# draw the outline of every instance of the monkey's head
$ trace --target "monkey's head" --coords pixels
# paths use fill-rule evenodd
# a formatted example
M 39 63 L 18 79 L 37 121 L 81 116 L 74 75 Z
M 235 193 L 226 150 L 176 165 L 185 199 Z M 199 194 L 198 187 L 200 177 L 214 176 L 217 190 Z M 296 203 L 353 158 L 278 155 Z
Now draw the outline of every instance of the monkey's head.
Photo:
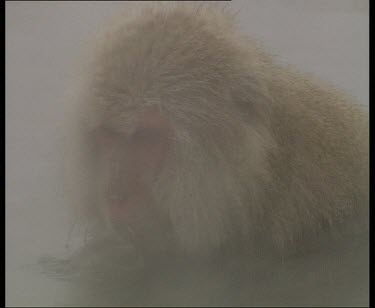
M 267 181 L 266 152 L 271 143 L 267 125 L 269 116 L 267 106 L 269 98 L 260 73 L 263 63 L 250 55 L 259 53 L 255 46 L 246 45 L 235 33 L 229 17 L 218 9 L 178 6 L 171 8 L 148 8 L 133 16 L 124 16 L 119 24 L 104 36 L 91 64 L 83 98 L 86 128 L 84 143 L 90 171 L 86 178 L 95 196 L 86 206 L 106 223 L 114 232 L 131 241 L 143 251 L 162 251 L 170 249 L 187 252 L 205 252 L 242 238 L 249 238 L 259 232 L 263 213 L 260 187 Z

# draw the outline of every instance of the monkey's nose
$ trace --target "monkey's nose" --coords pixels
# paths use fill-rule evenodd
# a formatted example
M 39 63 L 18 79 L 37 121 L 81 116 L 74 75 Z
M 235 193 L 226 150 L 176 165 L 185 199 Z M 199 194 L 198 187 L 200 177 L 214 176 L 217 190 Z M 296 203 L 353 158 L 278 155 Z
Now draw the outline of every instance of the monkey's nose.
M 112 205 L 116 205 L 121 207 L 124 202 L 125 202 L 125 198 L 123 196 L 119 195 L 111 194 L 110 196 L 109 194 L 107 199 Z

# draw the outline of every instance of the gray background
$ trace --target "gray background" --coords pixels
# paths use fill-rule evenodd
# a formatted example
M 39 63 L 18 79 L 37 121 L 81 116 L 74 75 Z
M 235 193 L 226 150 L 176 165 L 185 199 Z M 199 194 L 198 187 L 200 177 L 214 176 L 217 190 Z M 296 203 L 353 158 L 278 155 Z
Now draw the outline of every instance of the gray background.
M 65 92 L 74 76 L 74 67 L 83 44 L 111 16 L 117 12 L 124 4 L 120 2 L 91 2 L 69 1 L 54 2 L 24 1 L 8 1 L 6 5 L 6 302 L 8 306 L 54 306 L 64 295 L 64 284 L 37 274 L 31 267 L 41 255 L 48 254 L 64 255 L 68 228 L 66 206 L 63 201 L 62 186 L 62 139 L 64 130 Z M 237 10 L 240 24 L 246 33 L 259 39 L 278 61 L 296 66 L 334 84 L 354 96 L 361 104 L 368 105 L 369 78 L 368 0 L 277 0 L 237 0 L 228 5 Z

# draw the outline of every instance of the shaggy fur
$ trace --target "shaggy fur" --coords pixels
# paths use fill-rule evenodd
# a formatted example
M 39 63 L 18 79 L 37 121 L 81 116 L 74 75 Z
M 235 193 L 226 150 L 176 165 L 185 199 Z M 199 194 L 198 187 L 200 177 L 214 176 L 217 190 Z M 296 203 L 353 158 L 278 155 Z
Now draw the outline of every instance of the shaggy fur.
M 86 83 L 82 93 L 84 122 L 88 132 L 104 124 L 110 129 L 128 136 L 132 133 L 137 115 L 148 108 L 155 107 L 170 121 L 174 131 L 172 150 L 168 152 L 166 163 L 153 188 L 155 207 L 169 218 L 171 226 L 169 231 L 176 244 L 176 250 L 195 255 L 230 245 L 246 246 L 251 250 L 261 246 L 273 247 L 277 252 L 293 251 L 309 245 L 321 234 L 334 234 L 349 222 L 359 221 L 362 226 L 367 224 L 368 190 L 368 116 L 348 98 L 331 87 L 299 73 L 274 64 L 255 42 L 243 37 L 236 32 L 236 25 L 228 12 L 208 6 L 172 5 L 153 5 L 122 15 L 99 39 L 94 55 L 90 60 Z M 79 190 L 92 197 L 88 203 L 91 208 L 101 196 L 94 196 L 79 183 Z M 99 180 L 100 175 L 89 174 L 86 182 Z M 92 191 L 100 191 L 100 185 Z

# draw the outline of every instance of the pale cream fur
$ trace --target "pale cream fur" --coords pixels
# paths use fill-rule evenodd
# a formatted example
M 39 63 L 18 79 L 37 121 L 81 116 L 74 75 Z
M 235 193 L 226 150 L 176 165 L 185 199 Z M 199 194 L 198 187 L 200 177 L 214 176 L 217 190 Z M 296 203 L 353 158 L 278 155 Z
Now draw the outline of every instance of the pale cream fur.
M 264 241 L 282 251 L 307 243 L 323 232 L 334 233 L 348 222 L 358 221 L 367 222 L 368 196 L 368 121 L 366 114 L 347 97 L 331 87 L 298 72 L 278 66 L 256 43 L 238 34 L 233 17 L 227 11 L 208 5 L 162 5 L 151 5 L 123 14 L 101 35 L 87 71 L 87 81 L 82 91 L 83 121 L 90 131 L 104 122 L 115 131 L 131 134 L 136 116 L 147 107 L 157 106 L 162 114 L 169 118 L 175 131 L 173 149 L 169 154 L 166 165 L 155 184 L 153 192 L 157 205 L 170 218 L 179 249 L 189 253 L 197 253 L 236 242 L 253 247 Z M 90 174 L 89 181 L 98 178 Z

